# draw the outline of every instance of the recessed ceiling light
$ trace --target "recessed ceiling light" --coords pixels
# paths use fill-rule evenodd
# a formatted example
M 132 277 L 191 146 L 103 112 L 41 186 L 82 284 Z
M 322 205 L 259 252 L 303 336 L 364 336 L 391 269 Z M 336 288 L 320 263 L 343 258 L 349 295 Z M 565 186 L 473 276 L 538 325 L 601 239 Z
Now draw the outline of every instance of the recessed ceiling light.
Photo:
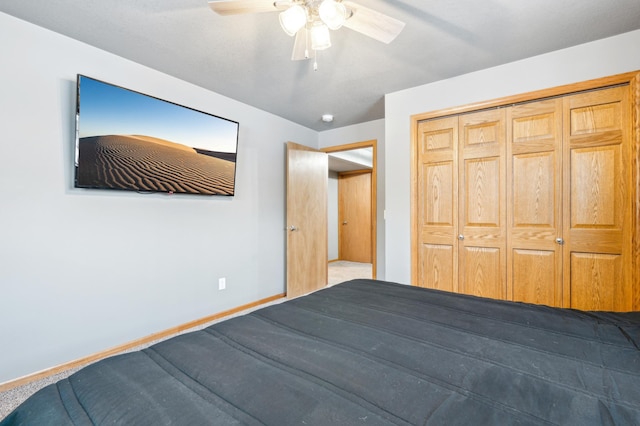
M 323 114 L 322 117 L 322 121 L 325 122 L 329 123 L 333 121 L 334 118 L 332 114 Z

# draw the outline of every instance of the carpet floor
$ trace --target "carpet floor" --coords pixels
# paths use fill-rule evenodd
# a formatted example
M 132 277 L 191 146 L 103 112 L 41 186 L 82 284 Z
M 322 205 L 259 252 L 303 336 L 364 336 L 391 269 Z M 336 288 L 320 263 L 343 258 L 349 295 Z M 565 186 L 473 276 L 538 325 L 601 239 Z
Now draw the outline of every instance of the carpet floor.
M 335 261 L 328 264 L 328 284 L 329 286 L 353 279 L 361 278 L 370 279 L 372 278 L 372 263 L 364 263 L 345 261 Z

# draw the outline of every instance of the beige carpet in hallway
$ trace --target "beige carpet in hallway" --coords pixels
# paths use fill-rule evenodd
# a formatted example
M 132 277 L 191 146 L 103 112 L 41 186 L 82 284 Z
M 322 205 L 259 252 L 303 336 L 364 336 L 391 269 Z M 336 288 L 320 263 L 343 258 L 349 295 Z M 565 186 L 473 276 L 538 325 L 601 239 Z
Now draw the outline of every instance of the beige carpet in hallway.
M 372 263 L 364 263 L 345 261 L 336 261 L 334 262 L 330 262 L 328 266 L 328 286 L 330 286 L 346 281 L 357 278 L 363 278 L 372 279 Z

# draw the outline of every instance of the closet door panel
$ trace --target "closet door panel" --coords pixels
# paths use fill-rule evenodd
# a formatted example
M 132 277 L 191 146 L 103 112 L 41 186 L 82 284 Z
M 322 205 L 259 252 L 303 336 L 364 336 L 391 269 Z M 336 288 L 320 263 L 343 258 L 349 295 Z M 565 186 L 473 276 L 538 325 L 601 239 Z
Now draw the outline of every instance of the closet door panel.
M 418 277 L 417 285 L 430 288 L 457 292 L 457 215 L 457 182 L 458 120 L 456 116 L 441 119 L 421 122 L 418 127 L 419 158 L 418 189 L 419 198 L 418 213 L 419 236 Z
M 616 194 L 616 187 L 620 187 L 622 178 L 621 173 L 620 143 L 601 147 L 575 148 L 571 150 L 571 229 L 587 229 L 591 228 L 620 230 L 624 218 L 620 215 L 623 202 Z
M 623 311 L 632 309 L 631 256 L 631 205 L 630 138 L 629 88 L 625 86 L 584 93 L 566 97 L 564 101 L 565 129 L 565 188 L 564 233 L 566 242 L 564 263 L 570 268 L 570 273 L 565 276 L 564 287 L 570 294 L 570 307 L 585 310 L 610 310 Z
M 628 305 L 629 297 L 622 274 L 622 256 L 618 255 L 591 253 L 581 253 L 573 252 L 571 256 L 571 307 L 575 309 L 614 311 Z
M 521 229 L 528 228 L 535 232 L 540 229 L 547 231 L 554 229 L 559 222 L 556 212 L 556 184 L 559 180 L 560 175 L 556 172 L 558 160 L 554 150 L 544 152 L 537 152 L 517 155 L 513 156 L 511 164 L 513 168 L 511 174 L 512 182 L 513 215 L 511 223 L 516 232 Z
M 505 111 L 502 109 L 479 112 L 460 116 L 459 123 L 460 150 L 458 159 L 459 183 L 459 194 L 458 198 L 459 220 L 458 250 L 459 256 L 459 291 L 464 293 L 501 299 L 506 298 L 506 196 L 505 173 Z
M 441 162 L 432 162 L 423 166 L 422 175 L 424 179 L 423 183 L 424 195 L 422 210 L 423 212 L 422 223 L 428 226 L 439 226 L 452 227 L 454 223 L 454 197 L 453 179 L 455 167 L 453 161 L 445 161 Z
M 465 186 L 463 194 L 464 216 L 463 221 L 464 227 L 481 227 L 491 234 L 497 234 L 501 225 L 500 192 L 502 184 L 500 175 L 502 170 L 501 157 L 490 157 L 486 158 L 472 158 L 464 160 L 464 168 Z
M 562 100 L 557 99 L 529 103 L 512 107 L 507 110 L 507 173 L 508 249 L 507 264 L 508 288 L 512 300 L 554 306 L 562 306 L 562 244 L 558 240 L 562 235 Z
M 511 257 L 513 284 L 513 295 L 512 300 L 529 303 L 542 304 L 550 306 L 560 306 L 561 302 L 559 299 L 558 286 L 554 286 L 553 283 L 557 282 L 557 277 L 561 275 L 557 259 L 560 255 L 554 250 L 537 250 L 513 249 Z
M 472 295 L 497 299 L 504 299 L 505 288 L 504 287 L 504 270 L 501 269 L 503 252 L 500 248 L 490 247 L 480 247 L 468 245 L 462 247 L 460 256 L 462 260 L 460 268 L 461 279 L 459 285 L 459 292 Z
M 423 244 L 420 256 L 421 263 L 420 268 L 422 272 L 422 282 L 424 287 L 446 291 L 453 292 L 455 279 L 453 271 L 454 249 L 451 245 Z

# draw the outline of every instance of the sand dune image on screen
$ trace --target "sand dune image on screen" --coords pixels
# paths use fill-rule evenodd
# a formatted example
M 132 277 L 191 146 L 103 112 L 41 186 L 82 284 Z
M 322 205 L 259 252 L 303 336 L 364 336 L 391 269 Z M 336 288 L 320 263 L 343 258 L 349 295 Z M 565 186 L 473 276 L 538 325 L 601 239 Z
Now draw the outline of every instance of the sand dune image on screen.
M 83 187 L 100 187 L 144 191 L 158 191 L 165 192 L 233 195 L 235 170 L 235 154 L 197 150 L 188 146 L 148 136 L 132 135 L 107 135 L 81 138 L 79 142 L 78 163 L 77 185 Z

